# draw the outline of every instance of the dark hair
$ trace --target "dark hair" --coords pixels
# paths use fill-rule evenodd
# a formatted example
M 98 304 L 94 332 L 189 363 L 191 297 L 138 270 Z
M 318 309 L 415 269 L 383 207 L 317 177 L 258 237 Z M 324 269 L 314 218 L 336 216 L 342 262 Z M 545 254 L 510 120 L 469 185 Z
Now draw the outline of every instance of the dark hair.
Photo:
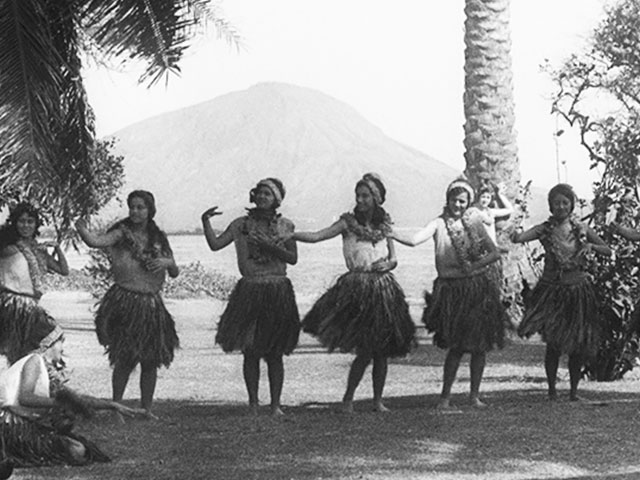
M 149 217 L 147 223 L 147 234 L 148 240 L 146 248 L 151 248 L 155 243 L 159 243 L 161 247 L 161 251 L 166 254 L 173 254 L 166 235 L 157 225 L 153 218 L 156 213 L 155 200 L 151 192 L 143 190 L 134 190 L 127 196 L 127 204 L 130 208 L 131 202 L 134 198 L 139 198 L 143 200 L 149 212 Z M 106 231 L 110 232 L 124 226 L 129 229 L 134 225 L 128 217 L 117 222 Z
M 20 237 L 17 230 L 17 222 L 23 214 L 27 214 L 30 217 L 35 219 L 36 227 L 34 233 L 34 237 L 39 234 L 39 229 L 42 224 L 42 221 L 38 210 L 31 203 L 25 202 L 21 202 L 11 209 L 7 221 L 0 229 L 0 249 L 16 243 Z
M 554 197 L 561 195 L 565 197 L 570 200 L 571 204 L 571 211 L 573 211 L 575 207 L 576 199 L 576 195 L 570 184 L 560 183 L 551 188 L 549 192 L 547 198 L 550 211 L 551 209 L 551 204 Z
M 477 197 L 479 197 L 483 194 L 488 193 L 493 197 L 495 193 L 495 189 L 488 185 L 487 185 L 480 187 L 477 192 Z
M 467 209 L 470 205 L 471 199 L 471 195 L 467 189 L 461 186 L 457 186 L 450 189 L 446 192 L 446 203 L 443 209 L 442 216 L 450 215 L 449 207 L 449 203 L 451 199 L 463 193 L 467 195 L 468 202 Z
M 52 321 L 44 318 L 38 318 L 30 327 L 26 333 L 26 337 L 22 345 L 18 358 L 20 358 L 30 352 L 39 348 L 40 346 L 40 342 L 56 328 L 56 324 Z
M 386 189 L 382 181 L 376 176 L 370 174 L 366 174 L 363 178 L 356 183 L 356 191 L 359 187 L 363 186 L 370 190 L 371 190 L 367 182 L 368 181 L 373 181 L 380 192 L 382 203 L 386 200 Z M 388 214 L 384 208 L 376 203 L 374 206 L 373 212 L 371 218 L 371 222 L 372 226 L 377 228 L 386 222 L 388 218 Z M 364 214 L 356 208 L 354 208 L 354 216 L 357 222 L 362 225 L 366 225 L 366 219 Z
M 281 200 L 283 200 L 286 194 L 286 190 L 283 183 L 280 179 L 273 177 L 268 177 L 261 180 L 257 183 L 255 187 L 250 190 L 249 195 L 249 199 L 250 203 L 255 203 L 256 199 L 256 195 L 258 190 L 261 186 L 264 186 L 271 189 L 271 186 L 265 182 L 272 182 L 279 191 Z M 273 208 L 274 212 L 280 205 L 282 201 L 276 201 L 276 204 Z

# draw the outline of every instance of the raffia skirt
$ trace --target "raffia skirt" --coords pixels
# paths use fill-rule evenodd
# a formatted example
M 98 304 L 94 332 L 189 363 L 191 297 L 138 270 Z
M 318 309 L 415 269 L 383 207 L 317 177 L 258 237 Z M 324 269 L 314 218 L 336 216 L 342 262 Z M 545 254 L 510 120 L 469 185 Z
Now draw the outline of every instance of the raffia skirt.
M 92 462 L 109 462 L 110 458 L 99 449 L 94 443 L 83 437 L 72 432 L 74 420 L 73 415 L 60 408 L 52 408 L 46 413 L 33 417 L 25 417 L 14 412 L 8 407 L 2 407 L 0 411 L 0 438 L 2 450 L 2 468 L 7 464 L 17 467 L 44 466 L 65 464 L 72 465 L 82 465 Z M 68 449 L 69 438 L 79 442 L 86 448 L 85 459 L 79 461 L 70 455 Z
M 472 277 L 454 278 L 435 278 L 433 295 L 425 293 L 425 307 L 422 320 L 428 331 L 434 333 L 433 340 L 438 347 L 468 353 L 481 353 L 489 351 L 496 347 L 502 348 L 504 344 L 504 333 L 508 320 L 496 282 L 483 273 Z
M 410 315 L 404 292 L 391 272 L 347 272 L 339 277 L 334 285 L 329 288 L 316 302 L 303 320 L 303 330 L 315 336 L 330 351 L 350 352 L 360 355 L 395 357 L 406 355 L 415 344 L 415 325 Z
M 290 354 L 297 346 L 300 329 L 300 320 L 293 287 L 290 280 L 285 276 L 269 275 L 271 276 L 242 277 L 236 284 L 230 296 L 227 306 L 218 323 L 215 340 L 225 352 L 240 351 L 254 356 L 263 357 L 274 355 Z
M 534 288 L 529 299 L 526 303 L 524 316 L 518 328 L 518 334 L 523 337 L 528 337 L 537 333 L 541 334 L 543 341 L 561 353 L 570 355 L 577 354 L 590 358 L 597 354 L 603 333 L 603 324 L 594 289 L 590 281 L 586 278 L 578 282 L 571 284 L 563 284 L 540 280 Z
M 6 290 L 0 290 L 0 354 L 5 355 L 11 364 L 21 358 L 34 347 L 26 345 L 26 340 L 30 338 L 32 326 L 44 323 L 56 324 L 55 320 L 39 305 L 37 299 L 31 296 L 16 293 Z
M 114 284 L 106 293 L 100 302 L 95 317 L 95 324 L 98 341 L 105 347 L 111 365 L 124 365 L 133 366 L 140 363 L 158 367 L 163 366 L 168 367 L 174 359 L 174 350 L 179 347 L 179 341 L 172 316 L 167 310 L 159 293 L 143 293 L 130 291 Z

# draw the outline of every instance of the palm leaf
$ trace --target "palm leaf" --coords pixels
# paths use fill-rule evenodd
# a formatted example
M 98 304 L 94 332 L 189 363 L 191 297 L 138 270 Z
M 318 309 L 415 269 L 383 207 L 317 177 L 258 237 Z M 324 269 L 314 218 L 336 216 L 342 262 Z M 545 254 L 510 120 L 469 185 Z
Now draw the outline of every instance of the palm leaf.
M 60 74 L 60 59 L 52 43 L 48 28 L 41 28 L 48 25 L 45 0 L 0 0 L 0 172 L 0 185 L 24 178 L 39 179 L 51 171 L 51 160 L 57 151 L 52 126 L 60 117 L 58 98 L 62 82 Z

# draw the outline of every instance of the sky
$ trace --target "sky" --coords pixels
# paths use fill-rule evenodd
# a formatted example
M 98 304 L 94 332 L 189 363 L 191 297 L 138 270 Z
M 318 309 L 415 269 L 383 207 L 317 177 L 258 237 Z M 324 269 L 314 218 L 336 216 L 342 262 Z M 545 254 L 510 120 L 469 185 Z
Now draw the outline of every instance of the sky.
M 106 135 L 149 117 L 195 104 L 266 81 L 282 82 L 315 89 L 347 103 L 392 138 L 462 170 L 464 166 L 463 128 L 464 0 L 272 0 L 228 0 L 217 2 L 226 18 L 234 25 L 242 37 L 243 45 L 240 51 L 215 38 L 214 32 L 198 40 L 187 53 L 181 65 L 182 74 L 149 89 L 136 83 L 140 70 L 133 67 L 123 68 L 87 67 L 85 77 L 89 100 L 95 110 L 97 135 Z M 557 66 L 570 54 L 587 48 L 589 34 L 602 17 L 607 0 L 511 0 L 511 28 L 516 124 L 522 179 L 542 188 L 548 188 L 559 181 L 571 182 L 581 196 L 589 196 L 591 182 L 595 177 L 588 169 L 588 159 L 571 133 L 555 136 L 559 126 L 550 114 L 550 100 L 554 85 L 540 67 L 546 59 Z

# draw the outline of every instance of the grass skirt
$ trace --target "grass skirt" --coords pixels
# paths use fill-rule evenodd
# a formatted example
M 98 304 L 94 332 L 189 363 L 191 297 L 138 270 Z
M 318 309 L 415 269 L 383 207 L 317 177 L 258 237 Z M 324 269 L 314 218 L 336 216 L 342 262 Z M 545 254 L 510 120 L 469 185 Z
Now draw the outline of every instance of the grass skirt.
M 600 344 L 603 326 L 594 289 L 588 278 L 574 284 L 560 284 L 543 281 L 539 281 L 531 293 L 531 297 L 527 302 L 523 319 L 518 328 L 518 335 L 528 337 L 539 332 L 545 342 L 563 354 L 578 354 L 590 358 L 597 354 Z
M 49 412 L 34 418 L 21 416 L 11 411 L 8 407 L 0 408 L 0 438 L 2 442 L 3 458 L 16 467 L 42 466 L 66 464 L 73 465 L 81 465 L 92 462 L 109 462 L 110 458 L 99 449 L 94 443 L 79 435 L 72 433 L 73 423 L 73 417 L 67 412 L 59 408 L 53 408 Z M 68 451 L 68 439 L 76 440 L 84 445 L 86 452 L 84 461 L 79 461 L 71 456 Z
M 404 293 L 392 273 L 349 272 L 339 277 L 334 285 L 319 298 L 303 320 L 303 330 L 313 335 L 330 351 L 352 352 L 361 355 L 393 357 L 406 355 L 414 345 L 415 325 L 410 315 Z
M 242 277 L 235 286 L 231 294 L 226 308 L 219 321 L 215 340 L 225 352 L 240 351 L 254 356 L 263 357 L 274 355 L 290 354 L 297 345 L 300 328 L 300 320 L 293 287 L 290 280 L 284 276 Z
M 5 290 L 0 290 L 0 354 L 5 355 L 11 365 L 21 358 L 35 347 L 34 345 L 27 345 L 26 341 L 31 337 L 31 330 L 34 325 L 45 323 L 56 324 L 55 320 L 40 306 L 35 298 L 27 295 L 22 295 Z
M 114 284 L 106 293 L 100 302 L 95 318 L 96 333 L 99 341 L 105 348 L 112 366 L 117 364 L 134 366 L 138 363 L 169 367 L 174 357 L 174 350 L 180 346 L 175 327 L 175 322 L 167 310 L 159 293 L 142 293 L 130 291 Z
M 508 320 L 496 283 L 484 274 L 461 278 L 437 278 L 434 283 L 433 295 L 425 294 L 426 307 L 423 312 L 422 320 L 428 331 L 434 333 L 433 341 L 439 348 L 468 353 L 480 353 L 490 351 L 495 347 L 502 348 L 504 344 L 504 331 Z

